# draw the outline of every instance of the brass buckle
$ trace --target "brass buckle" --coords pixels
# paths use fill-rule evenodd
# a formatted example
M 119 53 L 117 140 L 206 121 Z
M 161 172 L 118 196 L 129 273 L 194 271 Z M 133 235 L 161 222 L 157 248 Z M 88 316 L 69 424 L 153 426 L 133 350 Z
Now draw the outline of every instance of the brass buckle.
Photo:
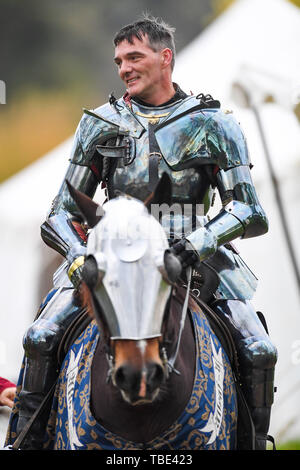
M 147 114 L 136 111 L 136 113 L 137 115 L 148 119 L 150 124 L 154 125 L 158 123 L 160 119 L 160 118 L 168 116 L 170 114 L 169 112 L 161 114 Z

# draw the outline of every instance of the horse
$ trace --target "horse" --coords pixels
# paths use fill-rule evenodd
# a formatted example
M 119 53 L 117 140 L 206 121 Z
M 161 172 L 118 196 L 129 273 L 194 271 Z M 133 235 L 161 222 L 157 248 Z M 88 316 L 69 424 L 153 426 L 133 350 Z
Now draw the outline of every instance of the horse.
M 167 185 L 164 179 L 146 203 L 122 194 L 105 203 L 102 208 L 69 185 L 69 189 L 91 230 L 87 244 L 87 252 L 78 299 L 85 307 L 89 320 L 79 335 L 71 344 L 62 363 L 53 399 L 44 448 L 58 450 L 140 450 L 144 449 L 195 450 L 235 449 L 237 445 L 238 402 L 236 380 L 232 365 L 225 348 L 191 289 L 192 268 L 183 269 L 180 262 L 170 249 L 167 237 L 160 223 L 149 211 L 151 203 L 162 200 Z

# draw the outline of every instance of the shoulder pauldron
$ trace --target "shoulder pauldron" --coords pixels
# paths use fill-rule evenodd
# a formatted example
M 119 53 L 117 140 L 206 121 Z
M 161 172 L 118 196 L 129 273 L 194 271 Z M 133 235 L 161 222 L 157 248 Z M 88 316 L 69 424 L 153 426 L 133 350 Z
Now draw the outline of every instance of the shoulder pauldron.
M 155 134 L 163 155 L 172 169 L 179 170 L 183 167 L 191 166 L 199 164 L 215 164 L 222 169 L 226 169 L 240 165 L 249 165 L 249 157 L 245 137 L 238 123 L 231 114 L 227 114 L 217 109 L 198 109 L 195 107 L 188 110 L 182 114 L 167 120 L 157 127 Z
M 72 163 L 87 165 L 94 155 L 97 145 L 101 146 L 111 139 L 121 136 L 126 136 L 132 139 L 138 139 L 145 130 L 145 129 L 129 110 L 124 106 L 119 105 L 118 109 L 106 104 L 94 110 L 91 111 L 84 108 L 84 113 L 77 129 L 71 159 Z

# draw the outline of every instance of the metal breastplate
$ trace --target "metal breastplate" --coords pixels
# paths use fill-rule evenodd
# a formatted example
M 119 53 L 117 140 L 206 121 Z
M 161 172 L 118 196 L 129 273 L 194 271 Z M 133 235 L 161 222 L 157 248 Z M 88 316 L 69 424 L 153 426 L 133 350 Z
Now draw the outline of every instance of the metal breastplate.
M 123 160 L 119 159 L 118 164 L 113 176 L 113 185 L 114 189 L 128 194 L 140 200 L 145 200 L 149 195 L 151 191 L 149 187 L 149 141 L 148 132 L 145 132 L 141 138 L 136 141 L 135 158 L 131 163 L 126 165 Z M 159 155 L 158 162 L 158 178 L 160 178 L 164 172 L 167 172 L 171 178 L 173 185 L 173 202 L 188 203 L 195 203 L 201 201 L 197 201 L 197 190 L 201 179 L 200 172 L 193 168 L 189 168 L 179 171 L 172 171 L 163 158 Z
M 176 214 L 165 214 L 160 221 L 169 238 L 180 238 L 188 235 L 200 226 L 204 226 L 208 220 L 206 215 L 211 206 L 213 192 L 210 179 L 207 172 L 208 167 L 212 168 L 216 165 L 220 168 L 227 168 L 241 163 L 246 164 L 249 156 L 243 150 L 243 142 L 237 134 L 231 152 L 226 152 L 227 136 L 223 139 L 217 139 L 216 115 L 218 109 L 196 109 L 194 98 L 190 98 L 163 108 L 151 108 L 133 104 L 132 109 L 132 114 L 145 130 L 141 132 L 133 132 L 139 136 L 131 139 L 133 144 L 129 159 L 119 158 L 110 183 L 111 197 L 115 191 L 120 191 L 141 200 L 146 200 L 151 191 L 149 187 L 149 155 L 152 150 L 149 145 L 149 126 L 155 126 L 155 136 L 160 157 L 158 161 L 158 177 L 167 171 L 173 183 L 173 195 L 172 204 L 179 204 L 183 210 Z M 208 263 L 219 275 L 219 285 L 215 294 L 215 298 L 244 299 L 251 298 L 256 288 L 257 280 L 253 274 L 238 255 L 225 247 L 220 247 Z M 191 207 L 193 212 L 189 213 Z
M 144 132 L 137 138 L 130 139 L 131 150 L 128 158 L 118 158 L 118 161 L 112 162 L 115 166 L 108 184 L 108 192 L 110 198 L 119 192 L 124 193 L 143 201 L 148 197 L 152 189 L 150 185 L 151 175 L 150 177 L 151 153 L 157 155 L 157 178 L 159 179 L 164 172 L 168 173 L 172 181 L 172 203 L 180 206 L 179 210 L 180 214 L 172 215 L 173 219 L 173 224 L 180 226 L 179 231 L 181 233 L 182 223 L 182 218 L 185 218 L 185 234 L 191 232 L 192 228 L 195 224 L 195 215 L 202 216 L 208 209 L 209 204 L 204 208 L 204 198 L 212 194 L 210 183 L 202 165 L 195 161 L 193 168 L 189 165 L 183 165 L 181 169 L 173 169 L 168 163 L 170 156 L 161 153 L 159 145 L 153 149 L 150 143 L 151 137 L 149 137 L 150 132 L 155 130 L 158 125 L 162 123 L 180 107 L 181 101 L 162 108 L 158 107 L 146 107 L 133 103 L 132 110 L 136 118 L 144 128 Z M 191 209 L 194 215 L 191 217 Z M 122 145 L 122 139 L 119 144 Z

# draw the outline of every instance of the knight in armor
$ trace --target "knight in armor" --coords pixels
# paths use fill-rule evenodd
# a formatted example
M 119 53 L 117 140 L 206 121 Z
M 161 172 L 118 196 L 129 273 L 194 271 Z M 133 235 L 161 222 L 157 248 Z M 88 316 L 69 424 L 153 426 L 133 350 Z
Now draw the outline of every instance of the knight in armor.
M 257 279 L 244 262 L 231 242 L 239 237 L 245 239 L 265 234 L 268 230 L 268 221 L 259 201 L 250 174 L 251 165 L 244 135 L 232 113 L 222 112 L 219 102 L 208 95 L 187 95 L 172 79 L 175 56 L 173 29 L 163 22 L 152 18 L 145 18 L 121 29 L 114 39 L 116 63 L 119 75 L 126 88 L 126 94 L 118 100 L 111 95 L 109 102 L 93 110 L 85 110 L 78 126 L 68 169 L 60 190 L 41 229 L 41 235 L 46 244 L 65 257 L 65 261 L 54 276 L 54 288 L 39 315 L 24 336 L 25 364 L 18 422 L 18 433 L 22 430 L 58 376 L 57 350 L 67 327 L 82 311 L 75 294 L 80 281 L 85 257 L 87 235 L 82 217 L 67 188 L 66 179 L 77 189 L 93 199 L 99 183 L 105 188 L 107 198 L 111 199 L 121 192 L 144 201 L 153 191 L 162 174 L 167 171 L 173 183 L 172 203 L 183 210 L 163 215 L 161 223 L 168 228 L 172 249 L 182 261 L 183 266 L 193 265 L 193 290 L 226 322 L 233 336 L 238 354 L 242 387 L 250 410 L 256 433 L 255 449 L 265 449 L 273 400 L 273 380 L 277 353 L 262 322 L 251 303 L 256 287 Z M 21 448 L 36 449 L 41 448 L 47 415 L 34 423 Z M 216 216 L 208 218 L 214 191 L 219 193 L 223 207 Z M 203 208 L 202 214 L 194 208 Z

